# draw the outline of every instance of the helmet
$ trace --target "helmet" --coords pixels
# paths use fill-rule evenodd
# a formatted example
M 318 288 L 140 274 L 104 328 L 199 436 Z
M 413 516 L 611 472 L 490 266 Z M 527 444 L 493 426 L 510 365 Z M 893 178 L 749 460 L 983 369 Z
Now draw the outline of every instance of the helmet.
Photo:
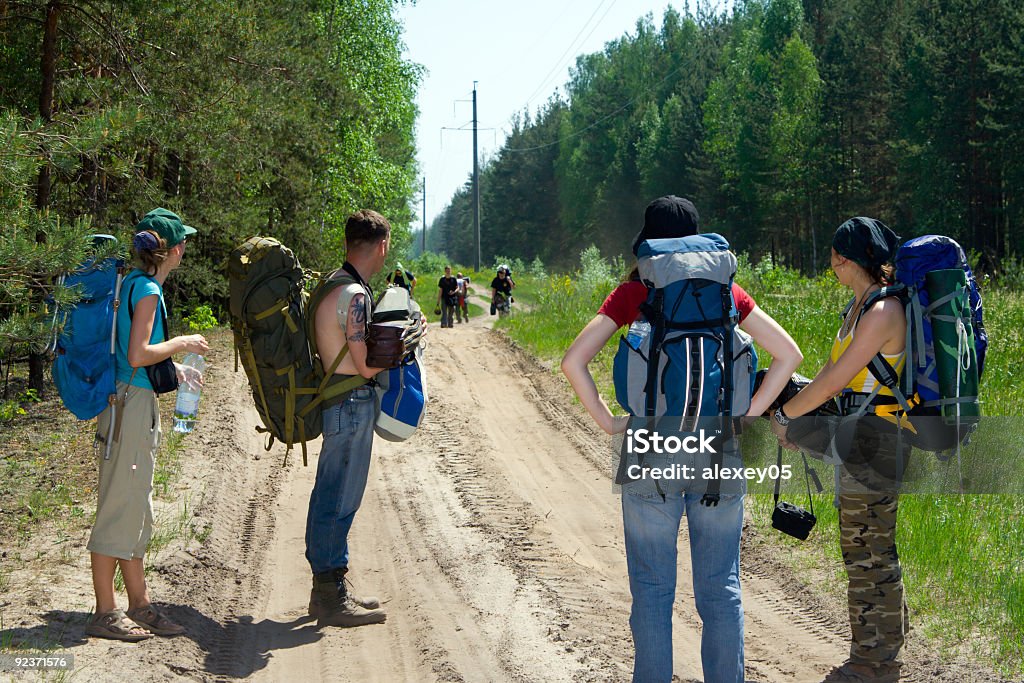
M 504 265 L 499 265 L 497 269 L 498 274 L 499 273 L 507 273 L 508 271 L 507 267 Z

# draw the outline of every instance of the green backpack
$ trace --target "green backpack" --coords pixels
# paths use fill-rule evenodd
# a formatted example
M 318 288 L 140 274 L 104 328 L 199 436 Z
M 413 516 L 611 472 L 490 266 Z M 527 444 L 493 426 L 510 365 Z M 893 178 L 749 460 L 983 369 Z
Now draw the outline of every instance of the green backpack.
M 324 406 L 342 401 L 353 389 L 367 382 L 363 377 L 335 375 L 335 371 L 347 352 L 346 345 L 325 374 L 316 346 L 312 317 L 317 305 L 334 287 L 355 282 L 346 273 L 328 279 L 302 268 L 293 252 L 273 238 L 251 237 L 231 252 L 228 263 L 230 294 L 229 308 L 235 348 L 235 371 L 240 359 L 247 376 L 263 426 L 256 429 L 269 435 L 265 449 L 269 451 L 275 439 L 287 445 L 286 455 L 296 443 L 301 444 L 304 466 L 307 462 L 306 442 L 321 436 L 321 412 Z

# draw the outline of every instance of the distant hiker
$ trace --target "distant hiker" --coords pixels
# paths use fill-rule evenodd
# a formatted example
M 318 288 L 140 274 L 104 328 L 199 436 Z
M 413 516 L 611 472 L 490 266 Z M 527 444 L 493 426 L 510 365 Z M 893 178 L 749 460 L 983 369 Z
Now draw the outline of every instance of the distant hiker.
M 504 264 L 503 267 L 505 271 L 507 279 L 508 279 L 513 289 L 515 288 L 516 284 L 513 277 L 512 272 L 508 264 Z
M 895 436 L 881 437 L 869 418 L 857 421 L 840 469 L 838 499 L 841 548 L 849 582 L 849 617 L 852 635 L 850 658 L 825 680 L 846 683 L 897 681 L 900 675 L 899 657 L 907 627 L 902 572 L 895 541 L 898 504 L 897 486 L 909 457 L 909 443 L 899 452 Z M 831 266 L 841 284 L 851 289 L 855 299 L 833 340 L 829 360 L 811 383 L 775 411 L 772 427 L 781 442 L 789 448 L 789 422 L 813 410 L 839 393 L 842 405 L 852 408 L 866 400 L 877 406 L 895 405 L 894 392 L 878 380 L 869 365 L 878 354 L 899 374 L 907 362 L 905 350 L 907 323 L 903 302 L 895 298 L 871 296 L 892 281 L 891 262 L 898 246 L 898 237 L 880 221 L 869 218 L 851 218 L 837 229 L 832 243 Z
M 412 272 L 403 268 L 402 264 L 398 263 L 394 271 L 386 276 L 387 284 L 401 287 L 412 293 L 415 287 L 417 281 Z
M 209 347 L 204 337 L 197 334 L 168 338 L 163 285 L 169 274 L 181 264 L 188 237 L 197 232 L 173 213 L 160 207 L 148 213 L 136 226 L 132 249 L 136 267 L 126 276 L 121 288 L 121 304 L 116 313 L 117 330 L 115 356 L 116 400 L 98 416 L 97 442 L 105 442 L 112 419 L 113 425 L 109 455 L 99 458 L 99 490 L 95 522 L 87 546 L 90 552 L 96 608 L 85 629 L 89 636 L 137 642 L 155 635 L 174 636 L 186 631 L 151 604 L 142 563 L 153 529 L 152 494 L 155 460 L 162 427 L 156 390 L 169 391 L 188 375 L 192 381 L 201 381 L 195 370 L 169 361 L 173 354 L 189 352 L 207 354 Z M 127 613 L 117 607 L 114 589 L 115 570 L 119 565 L 128 597 Z
M 453 317 L 458 307 L 458 283 L 456 278 L 452 276 L 452 271 L 451 266 L 446 266 L 444 270 L 444 276 L 439 279 L 438 284 L 438 297 L 437 304 L 441 310 L 441 328 L 449 328 L 453 327 Z
M 464 277 L 462 272 L 458 272 L 456 276 L 458 287 L 458 303 L 456 316 L 460 322 L 468 322 L 468 285 L 470 280 L 468 277 Z
M 313 574 L 313 590 L 309 612 L 318 616 L 318 626 L 356 626 L 384 622 L 387 614 L 375 597 L 355 597 L 348 577 L 349 559 L 348 536 L 356 513 L 360 506 L 368 477 L 374 429 L 378 411 L 375 390 L 371 385 L 363 385 L 328 401 L 322 409 L 323 441 L 314 485 L 310 498 L 306 529 L 306 556 Z M 339 353 L 344 355 L 334 374 L 372 378 L 384 369 L 367 366 L 367 341 L 374 297 L 367 281 L 382 269 L 390 247 L 390 222 L 378 212 L 364 209 L 350 215 L 345 226 L 346 261 L 331 277 L 349 278 L 355 282 L 336 286 L 324 297 L 313 313 L 317 348 L 326 373 Z
M 738 313 L 739 326 L 775 359 L 757 394 L 742 396 L 747 415 L 762 415 L 803 359 L 794 340 L 732 280 L 736 261 L 720 235 L 697 235 L 699 216 L 691 201 L 671 195 L 654 200 L 646 209 L 644 223 L 632 246 L 634 254 L 643 254 L 627 280 L 610 293 L 596 315 L 579 334 L 562 359 L 561 368 L 589 414 L 609 435 L 624 432 L 631 417 L 614 415 L 599 394 L 589 368 L 591 362 L 620 327 L 648 329 L 650 335 L 726 328 L 729 335 L 738 335 L 732 315 Z M 704 678 L 708 683 L 743 683 L 744 675 L 743 614 L 739 573 L 739 559 L 744 493 L 702 494 L 696 482 L 678 480 L 659 484 L 658 492 L 623 486 L 622 505 L 628 575 L 633 600 L 630 621 L 635 651 L 633 681 L 667 683 L 673 676 L 672 621 L 677 572 L 677 540 L 683 512 L 688 520 L 695 602 L 703 624 L 701 654 Z M 720 302 L 705 312 L 716 320 L 698 321 L 674 331 L 666 330 L 666 321 L 687 295 L 693 304 L 697 270 L 713 262 L 722 264 L 715 269 L 716 281 L 701 281 L 711 302 Z M 684 372 L 694 382 L 711 382 L 734 371 L 731 358 L 714 350 L 705 353 L 699 339 L 682 337 L 685 348 L 693 348 L 700 359 L 721 369 L 714 374 Z M 653 252 L 667 256 L 659 262 L 673 264 L 670 271 L 657 271 L 660 277 L 669 276 L 675 289 L 662 284 L 650 289 L 640 277 L 639 268 L 655 269 Z M 643 388 L 644 395 L 665 389 L 649 387 L 647 364 L 629 365 L 627 383 Z M 696 415 L 732 414 L 736 402 L 726 407 L 723 400 L 702 402 L 698 395 Z M 666 405 L 658 415 L 685 415 L 692 392 L 678 392 L 672 387 L 673 398 L 682 393 L 687 405 Z M 669 372 L 668 349 L 651 346 L 649 362 Z M 715 254 L 706 250 L 693 259 L 687 249 L 704 245 L 725 246 Z M 648 321 L 644 311 L 661 318 Z
M 514 283 L 509 276 L 507 266 L 502 265 L 498 267 L 497 272 L 490 285 L 492 292 L 490 314 L 494 315 L 499 306 L 499 294 L 511 304 L 511 293 L 514 287 Z

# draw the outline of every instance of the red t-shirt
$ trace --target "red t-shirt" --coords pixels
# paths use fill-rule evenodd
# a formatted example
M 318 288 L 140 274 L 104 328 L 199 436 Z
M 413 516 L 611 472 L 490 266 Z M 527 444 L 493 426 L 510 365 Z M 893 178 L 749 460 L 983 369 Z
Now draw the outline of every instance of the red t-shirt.
M 598 312 L 607 316 L 615 322 L 619 327 L 628 326 L 640 315 L 639 307 L 646 299 L 648 295 L 648 288 L 642 281 L 634 280 L 619 285 L 605 300 Z M 757 305 L 750 295 L 737 284 L 733 283 L 732 292 L 739 315 L 741 323 Z

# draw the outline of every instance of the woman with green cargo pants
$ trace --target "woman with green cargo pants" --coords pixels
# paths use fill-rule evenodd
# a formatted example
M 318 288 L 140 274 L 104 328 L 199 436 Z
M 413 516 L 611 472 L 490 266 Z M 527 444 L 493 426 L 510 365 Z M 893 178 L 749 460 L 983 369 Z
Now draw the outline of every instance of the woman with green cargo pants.
M 896 298 L 870 298 L 892 279 L 890 265 L 898 246 L 898 237 L 879 220 L 860 217 L 851 219 L 836 229 L 830 263 L 839 281 L 852 290 L 854 300 L 833 342 L 829 360 L 809 385 L 776 410 L 770 424 L 783 446 L 796 448 L 787 438 L 790 421 L 806 414 L 839 394 L 846 407 L 869 402 L 868 416 L 857 421 L 844 441 L 838 491 L 840 542 L 849 582 L 848 597 L 852 641 L 849 659 L 828 676 L 829 683 L 897 682 L 901 673 L 899 657 L 907 628 L 902 572 L 895 540 L 899 483 L 907 462 L 908 449 L 897 451 L 897 441 L 880 432 L 876 426 L 882 418 L 870 413 L 896 402 L 892 390 L 881 384 L 868 366 L 879 353 L 898 374 L 906 364 L 905 341 L 907 323 L 902 302 Z

